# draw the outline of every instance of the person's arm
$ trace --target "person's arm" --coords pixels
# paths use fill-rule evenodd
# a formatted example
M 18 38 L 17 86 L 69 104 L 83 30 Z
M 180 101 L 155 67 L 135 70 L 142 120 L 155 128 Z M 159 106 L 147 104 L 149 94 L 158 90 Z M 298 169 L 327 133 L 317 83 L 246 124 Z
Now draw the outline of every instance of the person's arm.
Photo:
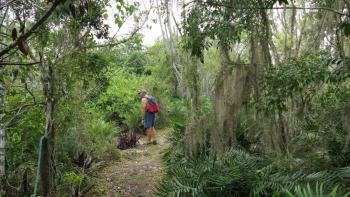
M 144 119 L 147 107 L 147 98 L 142 98 L 141 102 L 141 106 L 142 112 L 141 111 L 142 117 L 142 122 Z

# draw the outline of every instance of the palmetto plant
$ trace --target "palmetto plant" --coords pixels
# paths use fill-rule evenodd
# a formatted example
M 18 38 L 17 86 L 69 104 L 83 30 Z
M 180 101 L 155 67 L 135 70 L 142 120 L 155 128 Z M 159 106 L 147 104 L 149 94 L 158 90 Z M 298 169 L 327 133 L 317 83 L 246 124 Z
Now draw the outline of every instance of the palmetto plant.
M 159 196 L 236 196 L 248 196 L 250 191 L 249 188 L 257 178 L 255 171 L 257 170 L 261 159 L 258 157 L 252 156 L 245 152 L 240 150 L 230 150 L 221 157 L 220 158 L 214 157 L 205 157 L 204 159 L 194 160 L 189 158 L 186 160 L 182 160 L 176 165 L 169 168 L 167 177 L 163 181 L 157 189 L 156 194 Z
M 299 185 L 295 187 L 293 191 L 286 190 L 285 192 L 284 192 L 286 196 L 291 197 L 334 197 L 338 197 L 343 196 L 341 197 L 346 197 L 350 196 L 350 193 L 345 193 L 339 190 L 338 186 L 333 187 L 330 193 L 326 193 L 324 190 L 323 184 L 315 183 L 317 184 L 313 187 L 310 186 L 310 184 L 308 184 L 305 186 L 303 186 Z
M 167 175 L 157 189 L 156 196 L 274 196 L 300 196 L 308 194 L 316 194 L 308 196 L 342 196 L 346 195 L 346 187 L 350 180 L 350 168 L 341 168 L 311 173 L 307 173 L 300 171 L 292 173 L 282 172 L 275 166 L 265 164 L 262 158 L 250 154 L 242 150 L 232 149 L 220 157 L 209 156 L 204 158 L 198 159 L 184 158 L 169 166 Z
M 264 168 L 263 172 L 259 177 L 253 189 L 254 196 L 266 195 L 272 191 L 294 190 L 300 187 L 307 187 L 308 184 L 316 185 L 320 184 L 321 187 L 327 191 L 331 191 L 336 185 L 338 189 L 338 193 L 342 191 L 344 195 L 343 189 L 349 184 L 350 180 L 350 168 L 348 167 L 321 171 L 307 174 L 306 172 L 299 171 L 292 173 L 285 173 L 277 172 L 273 173 L 271 164 L 270 166 Z

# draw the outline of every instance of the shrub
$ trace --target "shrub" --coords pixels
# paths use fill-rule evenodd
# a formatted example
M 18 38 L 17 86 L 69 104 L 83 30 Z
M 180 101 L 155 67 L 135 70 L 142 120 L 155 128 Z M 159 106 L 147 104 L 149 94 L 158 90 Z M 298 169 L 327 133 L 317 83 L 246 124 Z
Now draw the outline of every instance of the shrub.
M 221 157 L 219 158 L 211 156 L 200 159 L 192 159 L 187 157 L 173 166 L 169 168 L 167 177 L 163 181 L 158 188 L 156 194 L 158 196 L 230 196 L 234 195 L 243 196 L 248 196 L 251 188 L 257 178 L 256 170 L 258 169 L 260 158 L 258 157 L 252 156 L 240 150 L 232 150 L 227 152 Z
M 99 153 L 99 157 L 104 160 L 119 160 L 121 158 L 121 154 L 119 148 L 118 150 L 114 143 L 108 143 L 106 144 L 100 148 Z
M 274 196 L 285 196 L 289 193 L 294 194 L 291 196 L 298 196 L 299 192 L 304 192 L 303 188 L 309 184 L 313 186 L 318 184 L 322 184 L 322 188 L 325 193 L 333 191 L 336 185 L 338 189 L 336 194 L 340 196 L 346 193 L 346 187 L 350 182 L 350 167 L 309 173 L 300 170 L 293 172 L 289 171 L 274 165 L 267 165 L 263 158 L 253 155 L 241 150 L 232 149 L 226 152 L 220 157 L 211 156 L 207 156 L 197 159 L 193 159 L 185 155 L 182 159 L 173 160 L 171 165 L 168 166 L 167 176 L 163 180 L 157 189 L 156 196 Z
M 117 147 L 120 149 L 124 150 L 129 148 L 134 147 L 136 146 L 140 138 L 134 132 L 127 130 L 126 130 L 118 137 L 117 142 Z

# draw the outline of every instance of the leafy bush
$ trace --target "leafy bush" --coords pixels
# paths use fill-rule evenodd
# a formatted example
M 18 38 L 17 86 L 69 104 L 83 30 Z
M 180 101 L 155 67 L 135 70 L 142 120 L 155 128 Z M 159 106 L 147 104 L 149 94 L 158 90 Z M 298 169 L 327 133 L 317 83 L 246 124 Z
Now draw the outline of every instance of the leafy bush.
M 144 129 L 142 125 L 141 124 L 141 115 L 140 104 L 135 106 L 130 110 L 130 112 L 129 113 L 125 115 L 125 121 L 124 121 L 128 128 L 134 131 L 135 132 L 139 133 L 143 133 Z
M 110 71 L 109 75 L 111 76 L 110 83 L 105 92 L 102 93 L 96 103 L 90 103 L 92 108 L 96 108 L 98 109 L 107 116 L 113 113 L 117 113 L 116 117 L 120 117 L 124 121 L 126 115 L 130 113 L 136 106 L 139 106 L 139 100 L 137 97 L 137 91 L 143 85 L 142 81 L 145 80 L 144 77 L 139 77 L 132 73 L 131 73 L 126 69 L 115 71 Z
M 117 151 L 118 151 L 114 144 L 114 140 L 116 136 L 120 133 L 119 129 L 115 127 L 112 123 L 105 122 L 99 114 L 86 112 L 74 121 L 74 124 L 69 127 L 67 132 L 61 133 L 62 137 L 58 144 L 59 149 L 58 156 L 62 161 L 72 161 L 75 156 L 79 153 L 84 152 L 89 156 L 92 156 L 96 160 L 102 160 L 112 158 L 119 158 Z
M 78 172 L 71 171 L 69 172 L 64 173 L 63 178 L 64 185 L 62 185 L 68 189 L 65 190 L 69 191 L 69 195 L 68 193 L 61 193 L 60 196 L 69 196 L 67 195 L 74 196 L 83 196 L 91 189 L 93 185 L 91 177 L 85 172 L 82 171 Z
M 120 150 L 116 147 L 115 143 L 107 143 L 103 146 L 101 146 L 98 152 L 99 156 L 100 159 L 107 160 L 117 160 L 121 159 L 121 155 Z
M 250 192 L 250 189 L 257 179 L 256 169 L 257 171 L 261 158 L 253 156 L 239 150 L 232 150 L 227 152 L 221 158 L 213 157 L 207 157 L 198 160 L 194 160 L 187 157 L 187 158 L 180 161 L 175 165 L 168 169 L 168 174 L 158 188 L 156 194 L 159 196 L 230 196 L 234 195 L 243 196 L 248 196 Z
M 167 142 L 171 145 L 167 147 L 163 150 L 163 152 L 162 161 L 168 166 L 175 164 L 182 158 L 185 158 L 184 151 L 184 141 L 183 137 L 185 132 L 186 120 L 187 115 L 186 106 L 184 101 L 179 99 L 175 99 L 170 102 L 169 107 L 170 111 L 169 116 L 171 123 L 172 128 L 174 129 L 166 138 Z

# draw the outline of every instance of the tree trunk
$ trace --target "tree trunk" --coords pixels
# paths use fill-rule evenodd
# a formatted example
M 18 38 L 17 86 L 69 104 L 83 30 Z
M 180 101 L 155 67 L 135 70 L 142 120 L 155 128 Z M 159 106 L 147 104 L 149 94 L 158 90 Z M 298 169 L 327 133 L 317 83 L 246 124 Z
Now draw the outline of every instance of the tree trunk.
M 200 149 L 204 144 L 205 140 L 205 136 L 203 128 L 200 123 L 201 115 L 201 105 L 199 97 L 200 97 L 200 80 L 198 70 L 199 60 L 195 57 L 189 57 L 189 63 L 185 69 L 186 83 L 190 93 L 189 98 L 191 102 L 191 112 L 190 116 L 185 132 L 185 142 L 186 148 L 190 154 L 195 155 L 200 153 Z
M 170 3 L 170 1 L 165 1 L 166 21 L 163 25 L 162 20 L 161 13 L 160 11 L 158 2 L 157 0 L 158 17 L 158 21 L 159 19 L 162 34 L 162 38 L 165 45 L 166 45 L 167 51 L 168 63 L 170 64 L 173 71 L 174 76 L 176 80 L 175 86 L 175 90 L 176 92 L 179 87 L 181 88 L 183 87 L 182 82 L 182 75 L 177 66 L 178 63 L 177 58 L 177 53 L 175 47 L 174 40 L 174 36 L 171 28 L 170 9 L 172 9 L 172 7 Z
M 271 66 L 272 62 L 269 45 L 269 40 L 273 40 L 271 38 L 270 27 L 268 18 L 266 10 L 262 9 L 260 9 L 260 14 L 263 26 L 262 27 L 262 31 L 263 33 L 261 37 L 260 35 L 260 40 L 261 46 L 263 50 L 264 60 L 265 60 L 264 62 L 266 66 Z M 262 2 L 262 0 L 258 0 L 260 6 L 264 6 Z
M 280 130 L 280 139 L 279 141 L 280 149 L 282 152 L 283 153 L 287 153 L 288 151 L 288 147 L 287 134 L 287 130 L 283 115 L 281 111 L 279 111 L 278 116 L 278 130 Z
M 215 128 L 213 128 L 211 135 L 211 144 L 212 152 L 219 154 L 223 153 L 226 150 L 233 147 L 236 147 L 238 144 L 236 136 L 236 131 L 238 123 L 239 114 L 242 105 L 248 98 L 249 93 L 246 92 L 250 89 L 249 79 L 248 72 L 249 74 L 250 65 L 246 65 L 237 63 L 233 63 L 230 59 L 227 48 L 221 46 L 221 65 L 221 70 L 216 80 L 215 89 L 215 100 L 214 104 L 215 120 Z
M 295 40 L 297 40 L 295 54 L 295 56 L 298 57 L 300 52 L 302 40 L 305 32 L 305 28 L 306 24 L 308 18 L 307 17 L 304 17 L 302 25 L 300 32 L 299 38 Z M 304 10 L 303 15 L 305 16 L 306 12 Z
M 0 176 L 4 175 L 5 173 L 5 129 L 1 128 L 0 129 Z
M 272 66 L 272 61 L 270 51 L 269 41 L 272 40 L 270 30 L 270 26 L 266 10 L 261 9 L 260 12 L 261 21 L 262 25 L 261 29 L 256 32 L 253 32 L 251 36 L 251 64 L 254 65 L 254 89 L 256 99 L 259 99 L 262 92 L 262 81 L 264 73 L 265 68 Z M 271 151 L 280 152 L 279 150 L 283 151 L 287 145 L 287 138 L 286 129 L 284 125 L 282 120 L 282 116 L 278 116 L 277 126 L 275 126 L 276 121 L 275 117 L 269 120 L 269 118 L 264 116 L 261 111 L 256 111 L 256 120 L 260 127 L 263 131 L 261 141 L 264 152 L 269 152 Z M 262 0 L 258 0 L 259 5 L 263 6 Z M 285 51 L 285 55 L 290 55 L 290 51 Z M 258 41 L 257 42 L 255 36 L 258 36 Z M 271 124 L 266 124 L 267 121 Z
M 49 191 L 43 190 L 38 191 L 44 191 L 44 193 L 40 195 L 49 196 L 54 196 L 56 188 L 55 177 L 55 154 L 54 156 L 55 148 L 54 150 L 55 142 L 55 133 L 54 120 L 55 108 L 56 100 L 54 94 L 54 77 L 53 66 L 49 63 L 46 67 L 43 60 L 41 60 L 40 67 L 42 77 L 43 89 L 44 94 L 46 98 L 46 114 L 45 137 L 45 144 L 43 144 L 43 152 L 45 152 L 45 161 L 42 161 L 48 165 L 40 169 L 40 181 L 42 182 L 45 180 L 49 181 L 46 183 L 44 182 L 45 187 L 49 188 Z
M 292 55 L 294 43 L 295 35 L 294 35 L 297 22 L 296 21 L 296 9 L 293 8 L 292 11 L 291 21 L 290 34 L 291 34 L 289 40 L 290 38 L 290 44 L 291 48 L 289 52 L 290 52 L 289 57 L 293 56 Z M 295 7 L 294 1 L 291 1 L 293 7 Z M 294 46 L 294 54 L 296 50 L 296 49 Z
M 274 122 L 274 118 L 269 118 L 264 115 L 263 111 L 256 111 L 255 118 L 257 125 L 258 130 L 254 129 L 249 132 L 256 132 L 248 135 L 251 136 L 255 136 L 262 131 L 260 140 L 259 138 L 260 143 L 257 147 L 257 151 L 264 152 L 271 152 L 275 151 L 280 152 L 279 140 L 278 130 Z M 254 97 L 258 100 L 262 93 L 262 83 L 263 73 L 266 64 L 261 43 L 256 37 L 260 37 L 256 33 L 253 32 L 250 37 L 250 43 L 251 63 L 253 67 L 253 72 L 251 72 L 250 76 L 254 89 Z
M 6 126 L 1 123 L 0 124 L 0 177 L 5 174 L 5 144 L 6 140 L 5 135 Z M 4 94 L 6 94 L 2 91 L 3 89 L 1 88 L 2 86 L 2 84 L 0 84 L 0 104 L 0 108 L 3 109 L 4 107 Z M 5 114 L 0 114 L 2 119 L 2 115 L 4 115 Z M 1 192 L 1 186 L 0 188 L 0 194 Z

